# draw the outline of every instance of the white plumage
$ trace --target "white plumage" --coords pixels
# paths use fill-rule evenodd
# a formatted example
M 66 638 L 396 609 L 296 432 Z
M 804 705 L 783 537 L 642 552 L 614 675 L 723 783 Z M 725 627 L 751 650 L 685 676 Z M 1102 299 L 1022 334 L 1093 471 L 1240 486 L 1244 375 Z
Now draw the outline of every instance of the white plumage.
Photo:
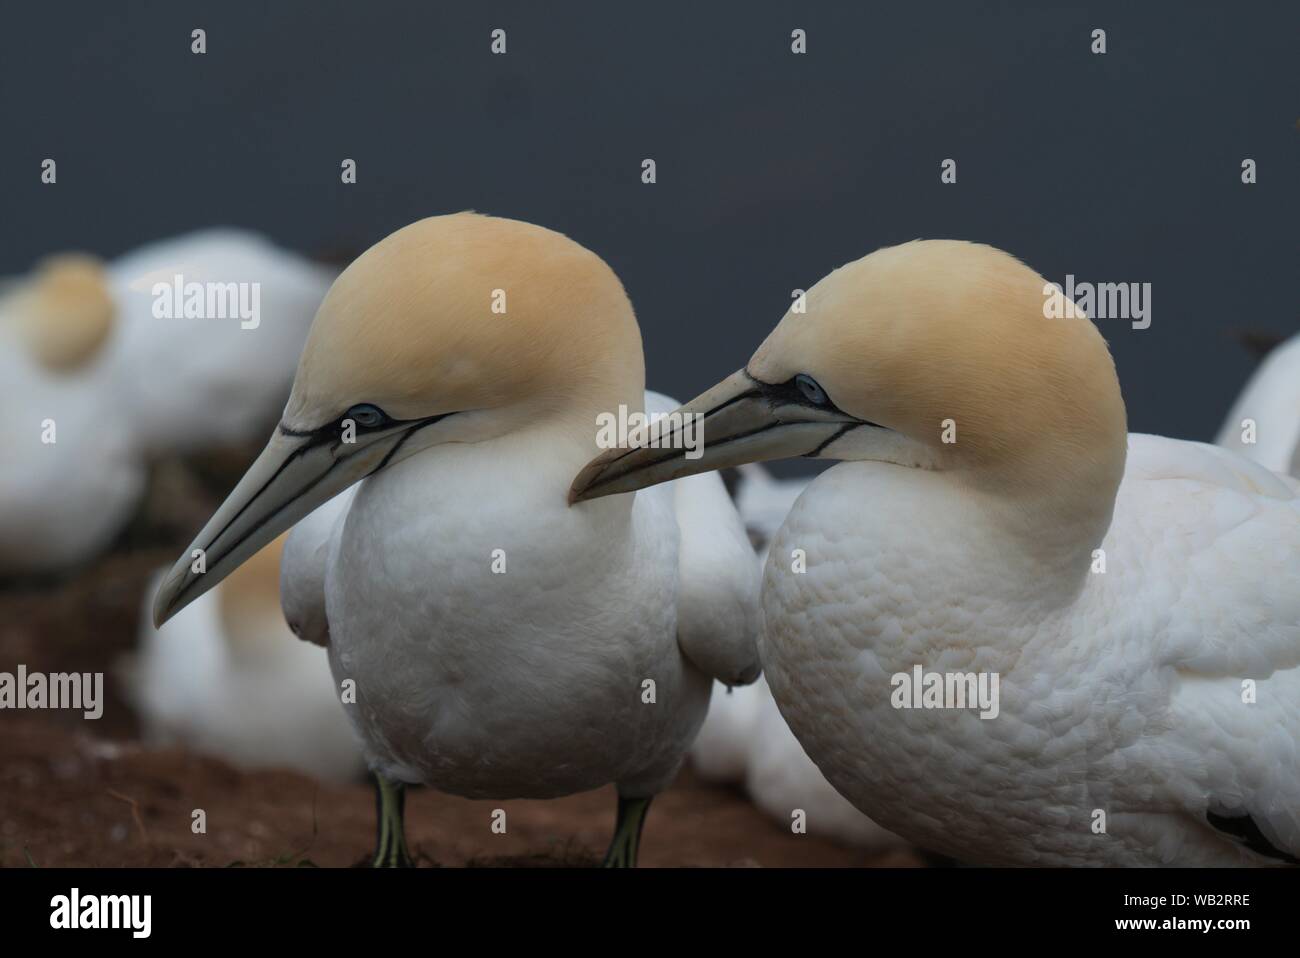
M 729 688 L 720 684 L 714 687 L 706 718 L 690 749 L 691 764 L 706 781 L 726 784 L 743 783 L 749 767 L 751 750 L 759 717 L 766 693 L 766 682 L 761 679 L 749 686 Z
M 812 480 L 811 476 L 780 480 L 758 463 L 746 463 L 737 468 L 738 477 L 733 493 L 735 504 L 761 560 L 765 563 L 772 538 L 783 523 L 791 508 Z
M 748 542 L 717 475 L 653 491 L 595 514 L 567 507 L 562 494 L 579 463 L 547 458 L 543 437 L 533 434 L 447 448 L 391 466 L 361 484 L 343 522 L 334 523 L 325 583 L 330 655 L 336 680 L 355 679 L 360 690 L 359 707 L 352 711 L 373 766 L 388 777 L 473 797 L 554 797 L 614 782 L 627 794 L 652 796 L 670 783 L 705 714 L 712 675 L 740 684 L 756 678 L 757 589 Z M 655 705 L 643 701 L 642 683 L 654 681 Z M 506 572 L 494 573 L 492 559 L 499 548 Z
M 1066 596 L 1046 585 L 1047 571 L 1029 556 L 1010 555 L 991 521 L 936 480 L 924 481 L 894 466 L 866 462 L 839 464 L 817 479 L 776 538 L 776 550 L 798 543 L 816 557 L 805 581 L 770 568 L 764 586 L 764 613 L 778 624 L 764 644 L 764 659 L 777 695 L 802 741 L 834 783 L 877 820 L 925 846 L 981 863 L 1226 865 L 1265 862 L 1209 827 L 1206 814 L 1250 815 L 1276 846 L 1300 854 L 1300 770 L 1293 758 L 1300 721 L 1300 554 L 1297 549 L 1300 502 L 1294 485 L 1245 460 L 1202 445 L 1134 434 L 1105 549 L 1106 574 L 1087 573 Z M 890 675 L 909 672 L 918 661 L 935 671 L 986 670 L 1000 674 L 1000 716 L 989 722 L 969 712 L 894 709 L 890 700 Z M 1256 682 L 1258 702 L 1242 702 L 1244 679 Z M 1105 835 L 1091 831 L 1096 809 L 1107 815 Z M 888 511 L 859 510 L 863 500 L 889 503 Z M 927 580 L 943 590 L 938 600 L 916 586 Z
M 329 644 L 329 631 L 325 600 L 325 581 L 332 542 L 337 538 L 357 488 L 351 487 L 331 499 L 297 522 L 287 535 L 280 565 L 280 594 L 283 616 L 293 633 L 303 640 L 324 647 Z
M 51 573 L 88 560 L 103 550 L 128 521 L 142 493 L 149 459 L 262 438 L 283 402 L 311 319 L 334 274 L 249 232 L 213 230 L 155 243 L 103 265 L 86 257 L 58 257 L 32 276 L 8 282 L 0 308 L 0 391 L 7 412 L 0 423 L 0 446 L 9 453 L 0 459 L 0 574 Z M 257 284 L 260 313 L 257 328 L 242 329 L 238 318 L 157 318 L 153 312 L 155 282 L 171 283 L 178 273 L 187 282 Z
M 1245 386 L 1226 418 L 1216 439 L 1217 444 L 1246 456 L 1274 471 L 1300 477 L 1300 335 L 1296 335 L 1270 352 Z M 1243 441 L 1248 435 L 1254 442 Z
M 278 247 L 255 233 L 231 229 L 212 229 L 150 244 L 111 262 L 108 273 L 121 316 L 121 334 L 110 343 L 110 361 L 119 364 L 125 415 L 131 420 L 142 449 L 148 454 L 166 454 L 262 440 L 286 397 L 311 320 L 337 272 Z M 259 314 L 256 327 L 245 328 L 240 318 L 155 316 L 155 284 L 173 285 L 178 274 L 186 284 L 247 284 L 248 294 L 256 283 Z
M 760 680 L 754 693 L 759 699 L 758 716 L 753 728 L 744 785 L 755 804 L 779 824 L 790 829 L 796 809 L 803 812 L 803 822 L 809 834 L 821 836 L 877 853 L 908 846 L 908 842 L 878 825 L 856 808 L 827 781 L 788 726 L 765 680 Z
M 758 597 L 757 568 L 743 528 L 717 475 L 703 475 L 647 492 L 641 538 L 676 540 L 676 640 L 692 661 L 717 673 L 751 681 Z M 337 557 L 347 518 L 360 486 L 346 490 L 299 521 L 288 535 L 281 564 L 281 599 L 285 617 L 298 637 L 326 646 L 330 645 L 327 576 Z M 441 530 L 429 540 L 446 541 L 455 556 L 473 549 L 471 535 L 447 536 L 448 509 L 473 528 L 476 510 L 444 505 L 448 482 L 425 478 L 415 485 L 439 491 L 437 508 L 411 510 L 417 515 L 404 532 L 418 540 L 423 525 Z M 506 634 L 520 629 L 520 620 L 543 623 L 560 615 L 559 603 L 575 601 L 548 589 L 542 611 L 491 608 L 508 620 L 500 627 Z M 673 594 L 673 585 L 660 580 L 671 567 L 654 569 L 660 545 L 633 546 L 648 551 L 644 596 L 633 601 L 656 604 Z M 459 464 L 467 497 L 482 498 L 488 486 L 480 484 L 499 469 L 481 459 L 478 472 Z M 426 684 L 438 671 L 433 662 L 414 668 L 408 657 L 392 680 Z M 653 419 L 679 406 L 678 401 L 647 391 L 645 398 L 646 413 Z M 506 534 L 480 543 L 483 555 L 488 541 L 503 543 L 527 539 L 534 532 L 523 518 Z M 697 682 L 690 682 L 687 700 L 677 706 L 690 714 L 707 702 Z M 444 600 L 447 605 L 481 610 L 485 600 L 468 595 L 450 595 Z M 426 770 L 384 769 L 402 780 L 423 780 Z M 391 604 L 372 604 L 376 617 L 386 619 L 403 604 L 394 599 Z M 416 556 L 409 556 L 406 564 L 415 565 L 412 580 L 425 575 Z M 421 692 L 418 701 L 427 703 L 425 711 L 435 708 L 432 692 Z M 505 549 L 506 575 L 521 575 L 508 564 L 514 549 Z M 430 575 L 428 581 L 446 582 L 460 575 Z M 482 579 L 476 585 L 496 590 L 498 581 Z M 666 525 L 660 517 L 666 509 L 673 521 Z M 335 591 L 347 588 L 346 582 L 336 580 Z M 394 561 L 391 550 L 386 550 L 387 561 Z M 434 642 L 430 655 L 441 652 Z M 679 733 L 689 739 L 689 728 Z M 636 617 L 634 603 L 628 614 Z
M 742 785 L 757 806 L 782 827 L 791 828 L 798 810 L 808 833 L 878 851 L 907 844 L 873 823 L 828 783 L 788 727 L 763 678 L 751 685 L 735 688 L 715 687 L 706 720 L 690 752 L 693 765 L 705 780 Z M 811 479 L 778 479 L 758 464 L 741 464 L 733 496 L 745 527 L 759 554 L 756 575 L 769 559 L 770 541 Z M 696 478 L 689 477 L 675 483 L 679 486 Z
M 195 602 L 191 614 L 155 629 L 146 615 L 140 629 L 138 648 L 123 669 L 126 689 L 142 723 L 144 740 L 157 745 L 180 744 L 246 768 L 291 768 L 331 782 L 357 781 L 366 769 L 360 748 L 332 679 L 324 650 L 295 638 L 285 624 L 277 597 L 279 547 L 273 546 L 260 558 Z M 161 571 L 152 580 L 149 597 L 162 577 Z
M 102 361 L 94 361 L 89 369 L 65 375 L 45 368 L 31 358 L 22 345 L 11 338 L 0 344 L 0 391 L 4 397 L 5 412 L 0 423 L 0 576 L 51 572 L 83 562 L 105 549 L 131 516 L 145 485 L 146 471 L 128 419 L 113 414 L 119 394 L 110 371 Z

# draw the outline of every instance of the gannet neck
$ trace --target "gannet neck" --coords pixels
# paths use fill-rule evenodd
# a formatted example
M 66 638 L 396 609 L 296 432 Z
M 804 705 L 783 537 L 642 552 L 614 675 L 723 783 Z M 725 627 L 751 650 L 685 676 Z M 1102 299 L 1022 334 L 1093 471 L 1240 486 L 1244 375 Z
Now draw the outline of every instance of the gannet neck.
M 408 473 L 413 470 L 445 493 L 451 484 L 464 482 L 466 476 L 480 476 L 468 485 L 494 489 L 504 479 L 508 481 L 511 495 L 539 518 L 544 515 L 558 521 L 567 521 L 569 486 L 573 477 L 596 452 L 594 410 L 571 410 L 566 414 L 556 414 L 485 439 L 459 442 L 454 439 L 428 447 L 400 464 Z M 630 531 L 635 496 L 620 496 L 587 505 L 587 517 L 613 542 Z M 454 436 L 459 428 L 473 434 L 479 428 L 474 416 L 467 416 L 464 423 L 450 423 L 449 435 Z M 380 486 L 387 485 L 382 474 L 366 482 Z M 644 407 L 644 399 L 632 407 L 638 410 Z

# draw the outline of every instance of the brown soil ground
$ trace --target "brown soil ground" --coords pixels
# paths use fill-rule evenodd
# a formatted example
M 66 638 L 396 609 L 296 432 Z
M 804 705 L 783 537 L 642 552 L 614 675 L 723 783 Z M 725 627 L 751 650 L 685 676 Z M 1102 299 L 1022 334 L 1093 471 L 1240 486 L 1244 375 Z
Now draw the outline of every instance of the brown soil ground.
M 287 771 L 248 772 L 182 749 L 149 749 L 136 743 L 137 723 L 111 676 L 116 658 L 133 647 L 147 575 L 178 555 L 250 457 L 236 455 L 223 460 L 158 466 L 142 512 L 109 556 L 80 571 L 54 580 L 0 584 L 0 672 L 24 663 L 30 671 L 105 671 L 105 716 L 92 723 L 71 712 L 0 711 L 0 864 L 4 866 L 350 866 L 362 863 L 373 846 L 374 806 L 369 785 L 333 786 Z M 597 864 L 613 828 L 614 792 L 608 788 L 552 801 L 468 801 L 421 788 L 408 794 L 406 818 L 410 849 L 424 866 L 583 866 Z M 902 852 L 876 857 L 808 835 L 795 835 L 765 817 L 735 791 L 705 784 L 686 770 L 650 810 L 641 847 L 641 864 L 648 866 L 903 866 L 923 864 L 917 855 Z M 493 809 L 506 810 L 507 834 L 495 836 L 489 828 Z M 206 812 L 207 834 L 191 832 L 193 810 Z
M 330 786 L 291 772 L 241 772 L 222 762 L 180 750 L 150 750 L 93 739 L 40 720 L 24 718 L 7 723 L 0 758 L 0 863 L 6 866 L 349 866 L 363 863 L 373 844 L 374 812 L 372 795 L 368 785 Z M 447 866 L 587 866 L 597 864 L 613 828 L 614 792 L 609 788 L 551 801 L 472 802 L 423 789 L 409 793 L 406 814 L 409 846 L 421 864 Z M 877 858 L 812 837 L 788 834 L 732 790 L 708 786 L 685 771 L 673 787 L 657 799 L 648 817 L 642 843 L 642 866 L 841 866 L 921 864 L 907 852 Z M 492 835 L 489 826 L 493 808 L 506 810 L 507 834 Z M 199 807 L 207 814 L 207 834 L 191 833 L 192 812 Z

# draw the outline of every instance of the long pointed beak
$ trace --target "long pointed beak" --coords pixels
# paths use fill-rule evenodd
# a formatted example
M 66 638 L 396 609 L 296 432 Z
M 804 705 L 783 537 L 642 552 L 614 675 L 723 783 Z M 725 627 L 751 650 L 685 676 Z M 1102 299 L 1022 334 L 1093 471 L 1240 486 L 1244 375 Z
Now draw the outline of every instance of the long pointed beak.
M 743 368 L 666 417 L 670 425 L 658 433 L 644 431 L 632 448 L 608 449 L 582 469 L 573 482 L 568 496 L 571 503 L 632 491 L 678 478 L 752 462 L 817 455 L 850 430 L 868 424 L 830 405 L 818 406 L 805 399 L 793 383 L 769 384 L 758 381 Z M 695 451 L 681 449 L 680 440 L 693 427 L 702 441 Z
M 213 587 L 266 544 L 333 496 L 388 464 L 412 433 L 443 416 L 427 420 L 398 423 L 366 433 L 358 432 L 353 443 L 343 443 L 336 431 L 299 434 L 278 426 L 267 445 L 225 501 L 166 576 L 155 597 L 152 616 L 157 627 Z

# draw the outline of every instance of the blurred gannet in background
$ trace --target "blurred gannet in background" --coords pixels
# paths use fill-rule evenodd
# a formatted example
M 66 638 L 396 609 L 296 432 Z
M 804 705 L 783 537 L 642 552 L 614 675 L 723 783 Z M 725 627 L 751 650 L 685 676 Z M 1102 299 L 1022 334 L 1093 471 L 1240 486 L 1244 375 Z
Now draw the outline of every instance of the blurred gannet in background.
M 742 688 L 715 690 L 704 724 L 690 751 L 692 764 L 705 780 L 743 786 L 757 807 L 786 828 L 791 827 L 795 810 L 802 810 L 807 832 L 875 851 L 904 846 L 906 842 L 872 822 L 829 784 L 795 737 L 782 717 L 764 678 Z M 778 479 L 758 464 L 742 464 L 732 494 L 748 534 L 759 555 L 758 575 L 768 560 L 769 544 L 802 491 L 811 483 L 811 478 Z
M 711 782 L 727 784 L 743 783 L 749 766 L 750 751 L 763 700 L 759 689 L 766 686 L 762 677 L 754 683 L 743 687 L 714 689 L 706 717 L 690 749 L 691 764 L 703 779 Z
M 117 259 L 108 268 L 113 293 L 123 318 L 121 336 L 112 345 L 123 372 L 126 408 L 144 450 L 150 454 L 172 454 L 259 441 L 284 401 L 312 318 L 338 271 L 281 248 L 253 232 L 224 228 L 206 230 L 148 245 Z M 155 307 L 180 276 L 183 287 L 194 282 L 213 292 L 212 305 L 227 317 L 156 316 Z M 236 295 L 245 306 L 257 306 L 257 316 L 246 321 L 233 314 Z M 176 310 L 174 301 L 159 311 Z
M 672 780 L 704 716 L 713 676 L 733 685 L 756 679 L 757 584 L 744 531 L 717 478 L 571 509 L 565 496 L 574 473 L 596 452 L 598 415 L 644 409 L 642 342 L 632 308 L 617 278 L 599 257 L 559 234 L 520 222 L 460 213 L 425 219 L 394 233 L 359 257 L 332 286 L 312 327 L 282 420 L 263 453 L 194 542 L 206 554 L 207 574 L 192 574 L 188 549 L 159 590 L 153 612 L 161 623 L 218 582 L 269 540 L 348 486 L 361 482 L 341 521 L 333 522 L 323 582 L 329 656 L 336 683 L 355 682 L 356 704 L 348 709 L 379 783 L 379 843 L 375 864 L 407 864 L 401 821 L 403 783 L 423 783 L 470 798 L 555 797 L 615 782 L 619 793 L 618 821 L 606 864 L 634 865 L 641 825 L 651 798 Z M 494 290 L 505 291 L 507 312 L 493 313 Z
M 737 477 L 732 495 L 750 538 L 764 563 L 773 538 L 796 501 L 814 478 L 807 476 L 780 480 L 760 465 L 748 462 L 737 469 Z
M 189 615 L 154 629 L 147 605 L 136 652 L 123 664 L 126 690 L 141 718 L 145 741 L 155 744 L 182 744 L 245 768 L 288 767 L 327 781 L 346 782 L 360 778 L 366 766 L 329 671 L 327 656 L 317 647 L 294 639 L 281 613 L 278 583 L 283 536 L 266 547 L 198 601 Z M 152 581 L 154 587 L 162 580 L 162 571 Z
M 574 480 L 577 501 L 623 492 L 701 470 L 793 455 L 845 460 L 814 479 L 777 535 L 772 551 L 807 550 L 806 574 L 769 562 L 763 579 L 761 656 L 772 692 L 800 742 L 834 786 L 875 821 L 925 847 L 971 862 L 1049 865 L 1231 865 L 1297 863 L 1300 847 L 1300 484 L 1230 452 L 1203 444 L 1126 433 L 1125 409 L 1109 351 L 1090 320 L 1044 318 L 1044 279 L 1002 251 L 962 242 L 920 241 L 876 252 L 833 272 L 809 292 L 806 315 L 787 314 L 743 369 L 684 407 L 704 415 L 704 457 L 692 461 L 644 448 L 603 453 Z M 996 709 L 963 708 L 955 696 L 902 697 L 917 669 L 930 676 L 999 680 Z
M 144 489 L 148 459 L 260 439 L 283 401 L 312 316 L 335 274 L 252 233 L 227 229 L 206 231 L 148 245 L 107 264 L 87 255 L 61 255 L 44 262 L 32 275 L 7 281 L 0 305 L 0 394 L 6 411 L 0 431 L 0 575 L 54 572 L 87 560 L 103 550 L 130 519 Z M 209 283 L 224 296 L 227 284 L 247 284 L 248 301 L 258 305 L 257 326 L 243 329 L 239 317 L 155 316 L 155 284 L 173 284 L 177 274 L 186 282 Z
M 1274 471 L 1300 478 L 1300 335 L 1296 335 L 1269 352 L 1242 391 L 1224 422 L 1216 439 L 1216 444 L 1240 453 Z M 1253 420 L 1254 443 L 1243 442 L 1244 429 L 1243 420 Z
M 114 335 L 115 310 L 101 265 L 90 257 L 62 256 L 45 261 L 30 278 L 10 283 L 0 304 L 0 400 L 5 408 L 0 420 L 0 576 L 51 572 L 85 561 L 105 548 L 128 520 L 145 486 L 145 471 L 128 418 L 120 414 L 122 392 L 105 347 Z

